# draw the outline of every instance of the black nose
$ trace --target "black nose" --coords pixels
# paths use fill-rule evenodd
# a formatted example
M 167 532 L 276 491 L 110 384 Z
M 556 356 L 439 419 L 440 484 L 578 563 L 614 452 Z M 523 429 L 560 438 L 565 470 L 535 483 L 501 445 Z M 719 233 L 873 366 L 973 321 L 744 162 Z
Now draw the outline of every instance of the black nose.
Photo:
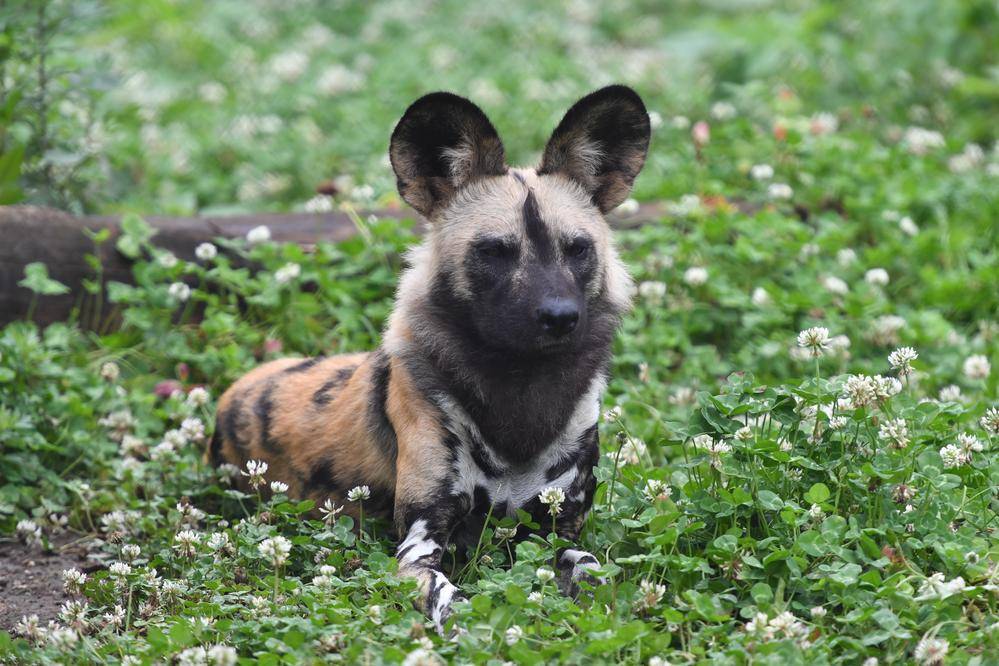
M 546 334 L 555 337 L 562 337 L 573 331 L 579 321 L 579 309 L 577 304 L 573 299 L 557 298 L 546 298 L 542 302 L 537 312 L 538 321 Z

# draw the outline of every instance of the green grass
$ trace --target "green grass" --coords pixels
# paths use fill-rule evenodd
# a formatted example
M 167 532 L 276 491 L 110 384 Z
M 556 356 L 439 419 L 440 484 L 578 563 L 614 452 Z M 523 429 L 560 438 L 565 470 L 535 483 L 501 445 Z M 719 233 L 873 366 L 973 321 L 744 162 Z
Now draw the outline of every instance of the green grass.
M 602 82 L 634 84 L 662 120 L 634 196 L 671 202 L 660 222 L 617 235 L 639 291 L 615 344 L 615 365 L 601 428 L 600 486 L 582 541 L 605 565 L 607 582 L 574 603 L 538 580 L 535 570 L 551 560 L 553 544 L 537 539 L 512 547 L 487 528 L 475 553 L 455 553 L 451 576 L 471 598 L 455 615 L 467 632 L 455 643 L 438 638 L 412 606 L 413 584 L 396 578 L 389 526 L 366 520 L 360 537 L 347 517 L 328 525 L 309 516 L 310 505 L 280 497 L 264 504 L 234 491 L 200 460 L 200 444 L 170 433 L 191 417 L 210 426 L 215 397 L 242 372 L 275 355 L 364 350 L 376 345 L 388 314 L 402 251 L 415 240 L 407 224 L 371 220 L 367 236 L 314 248 L 226 241 L 217 260 L 170 263 L 134 216 L 119 249 L 136 258 L 134 286 L 113 284 L 103 313 L 121 313 L 122 330 L 98 337 L 71 323 L 40 330 L 24 321 L 0 331 L 0 532 L 14 536 L 19 521 L 33 519 L 44 542 L 86 534 L 106 563 L 126 558 L 125 543 L 139 546 L 128 575 L 93 572 L 75 598 L 89 605 L 75 629 L 31 637 L 0 633 L 0 658 L 12 663 L 166 661 L 196 647 L 232 646 L 245 662 L 292 663 L 339 659 L 347 663 L 662 663 L 931 663 L 926 647 L 947 640 L 947 664 L 990 664 L 999 648 L 999 464 L 995 454 L 999 331 L 996 118 L 995 7 L 987 2 L 723 3 L 709 10 L 684 2 L 655 14 L 658 3 L 573 3 L 568 10 L 524 2 L 491 10 L 465 3 L 299 4 L 281 12 L 263 3 L 160 2 L 105 4 L 84 31 L 63 37 L 83 71 L 106 54 L 113 79 L 144 71 L 143 81 L 116 85 L 93 97 L 105 140 L 89 154 L 72 114 L 54 122 L 67 153 L 82 157 L 71 177 L 45 176 L 45 157 L 32 153 L 32 106 L 17 102 L 6 145 L 28 146 L 17 188 L 28 201 L 57 201 L 77 210 L 140 213 L 300 209 L 325 178 L 348 173 L 337 200 L 354 205 L 399 203 L 384 158 L 389 130 L 408 102 L 429 89 L 447 88 L 475 97 L 495 121 L 514 161 L 530 163 L 568 104 Z M 866 382 L 857 375 L 899 377 L 901 387 L 859 408 L 842 400 Z M 308 56 L 299 77 L 274 83 L 273 57 L 293 50 Z M 795 342 L 811 326 L 841 337 L 816 360 Z M 260 555 L 258 543 L 280 534 L 292 543 L 288 561 L 277 570 Z M 357 88 L 326 96 L 317 90 L 322 73 L 338 63 Z M 911 374 L 900 376 L 887 357 L 903 345 L 918 352 Z M 57 289 L 37 267 L 25 283 L 42 297 Z M 689 123 L 708 121 L 711 141 L 697 150 Z M 185 304 L 170 296 L 170 285 L 183 278 L 195 286 Z M 288 263 L 299 264 L 300 277 L 279 285 L 273 274 Z M 211 394 L 207 405 L 191 404 L 182 394 L 202 384 Z M 193 529 L 201 542 L 185 553 L 176 536 Z M 207 540 L 226 533 L 229 545 L 213 553 Z M 30 81 L 30 67 L 8 62 L 9 71 Z M 753 165 L 772 166 L 772 178 L 754 178 Z M 253 259 L 254 271 L 233 265 L 239 254 Z M 937 132 L 924 147 L 914 126 Z

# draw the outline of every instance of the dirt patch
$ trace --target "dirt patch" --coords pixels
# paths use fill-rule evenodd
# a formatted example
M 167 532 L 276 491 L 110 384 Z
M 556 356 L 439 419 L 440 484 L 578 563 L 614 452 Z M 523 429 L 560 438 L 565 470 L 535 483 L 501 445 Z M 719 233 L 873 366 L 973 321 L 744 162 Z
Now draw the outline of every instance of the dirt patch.
M 87 559 L 87 552 L 73 536 L 64 535 L 52 541 L 52 552 L 46 552 L 37 546 L 30 547 L 14 541 L 0 541 L 0 630 L 10 630 L 25 615 L 37 614 L 43 624 L 57 617 L 60 606 L 67 598 L 63 593 L 62 570 L 73 568 L 86 572 L 98 568 L 94 562 Z

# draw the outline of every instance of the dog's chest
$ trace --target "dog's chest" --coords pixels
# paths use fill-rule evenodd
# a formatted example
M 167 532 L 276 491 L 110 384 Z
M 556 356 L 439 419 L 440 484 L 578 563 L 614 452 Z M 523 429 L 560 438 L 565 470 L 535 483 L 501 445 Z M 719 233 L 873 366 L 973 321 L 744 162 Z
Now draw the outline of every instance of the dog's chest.
M 585 393 L 579 397 L 565 426 L 539 454 L 524 463 L 514 464 L 507 462 L 490 447 L 489 440 L 456 401 L 444 399 L 441 404 L 447 418 L 446 426 L 451 436 L 451 493 L 466 494 L 472 498 L 473 507 L 491 509 L 495 515 L 514 515 L 517 509 L 523 507 L 536 498 L 546 487 L 562 487 L 570 501 L 582 499 L 572 496 L 575 481 L 580 472 L 578 461 L 589 443 L 588 437 L 593 431 L 599 414 L 600 398 L 606 383 L 605 377 L 599 375 L 594 377 Z

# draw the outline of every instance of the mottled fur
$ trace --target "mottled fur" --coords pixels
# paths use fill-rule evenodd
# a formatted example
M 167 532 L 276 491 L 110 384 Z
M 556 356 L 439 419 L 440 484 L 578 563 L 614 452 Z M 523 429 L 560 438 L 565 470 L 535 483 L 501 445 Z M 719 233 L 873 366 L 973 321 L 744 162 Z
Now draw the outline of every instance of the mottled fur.
M 373 496 L 364 502 L 364 512 L 394 519 L 401 541 L 398 553 L 401 574 L 418 579 L 422 605 L 440 631 L 459 593 L 440 569 L 441 555 L 449 541 L 474 542 L 487 514 L 512 516 L 525 509 L 543 525 L 552 525 L 537 495 L 549 485 L 564 489 L 566 500 L 554 526 L 563 539 L 577 540 L 596 488 L 593 470 L 599 455 L 596 420 L 609 366 L 611 339 L 629 300 L 630 281 L 601 214 L 623 201 L 644 160 L 649 138 L 648 116 L 635 92 L 614 85 L 588 96 L 573 106 L 553 134 L 538 170 L 507 168 L 501 141 L 484 113 L 468 100 L 445 93 L 430 94 L 410 106 L 393 134 L 390 153 L 402 197 L 430 221 L 429 233 L 410 253 L 382 345 L 375 352 L 316 359 L 283 359 L 257 368 L 239 380 L 221 397 L 209 458 L 215 464 L 267 460 L 268 479 L 286 482 L 291 496 L 333 501 L 354 515 L 358 505 L 345 500 L 350 488 L 368 484 Z M 568 549 L 559 554 L 560 584 L 570 594 L 598 563 L 589 553 Z

